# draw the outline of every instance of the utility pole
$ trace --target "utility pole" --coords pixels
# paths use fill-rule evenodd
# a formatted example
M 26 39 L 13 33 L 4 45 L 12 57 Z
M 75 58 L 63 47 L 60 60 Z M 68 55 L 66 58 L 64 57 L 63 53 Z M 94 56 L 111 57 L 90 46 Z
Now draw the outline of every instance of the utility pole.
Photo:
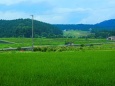
M 35 16 L 31 15 L 32 17 L 32 52 L 34 48 L 34 44 L 33 35 L 33 17 Z

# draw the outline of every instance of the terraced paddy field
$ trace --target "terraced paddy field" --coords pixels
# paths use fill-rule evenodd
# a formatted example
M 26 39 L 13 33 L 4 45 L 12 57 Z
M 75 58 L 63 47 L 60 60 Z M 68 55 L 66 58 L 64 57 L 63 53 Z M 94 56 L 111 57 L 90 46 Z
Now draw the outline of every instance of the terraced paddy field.
M 0 86 L 115 86 L 115 50 L 86 50 L 84 51 L 78 51 L 72 52 L 74 51 L 68 52 L 38 52 L 16 51 L 0 52 Z

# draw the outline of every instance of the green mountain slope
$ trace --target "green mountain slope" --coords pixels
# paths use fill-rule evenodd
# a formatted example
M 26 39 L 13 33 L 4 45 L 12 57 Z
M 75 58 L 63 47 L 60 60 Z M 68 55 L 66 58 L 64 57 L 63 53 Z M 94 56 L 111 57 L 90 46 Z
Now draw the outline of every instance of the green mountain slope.
M 21 36 L 25 37 L 29 37 L 27 38 L 31 37 L 31 31 L 32 23 L 31 19 L 18 19 L 14 20 L 0 20 L 0 37 L 23 37 Z M 34 21 L 34 37 L 58 37 L 62 36 L 63 32 L 59 29 L 47 23 L 42 22 L 35 20 Z

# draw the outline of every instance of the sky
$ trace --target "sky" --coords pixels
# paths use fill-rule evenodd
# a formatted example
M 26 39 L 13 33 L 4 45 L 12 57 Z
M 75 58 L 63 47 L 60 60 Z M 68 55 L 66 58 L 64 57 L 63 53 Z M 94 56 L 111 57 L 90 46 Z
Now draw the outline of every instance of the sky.
M 115 0 L 1 0 L 0 3 L 0 19 L 10 20 L 15 19 L 24 18 L 22 19 L 30 18 L 31 20 L 31 16 L 29 15 L 34 15 L 34 19 L 37 20 L 48 23 L 53 24 L 95 24 L 104 21 L 104 20 L 115 19 L 115 10 L 114 12 L 115 6 Z

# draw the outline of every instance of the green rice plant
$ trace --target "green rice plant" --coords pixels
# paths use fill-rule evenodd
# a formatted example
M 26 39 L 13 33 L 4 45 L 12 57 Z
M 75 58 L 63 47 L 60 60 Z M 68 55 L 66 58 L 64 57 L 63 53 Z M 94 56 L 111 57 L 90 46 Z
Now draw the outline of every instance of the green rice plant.
M 0 52 L 0 86 L 114 86 L 115 84 L 115 51 L 113 50 L 104 50 L 96 51 L 98 50 L 89 51 L 88 50 L 84 52 L 80 51 L 74 52 L 30 52 Z

